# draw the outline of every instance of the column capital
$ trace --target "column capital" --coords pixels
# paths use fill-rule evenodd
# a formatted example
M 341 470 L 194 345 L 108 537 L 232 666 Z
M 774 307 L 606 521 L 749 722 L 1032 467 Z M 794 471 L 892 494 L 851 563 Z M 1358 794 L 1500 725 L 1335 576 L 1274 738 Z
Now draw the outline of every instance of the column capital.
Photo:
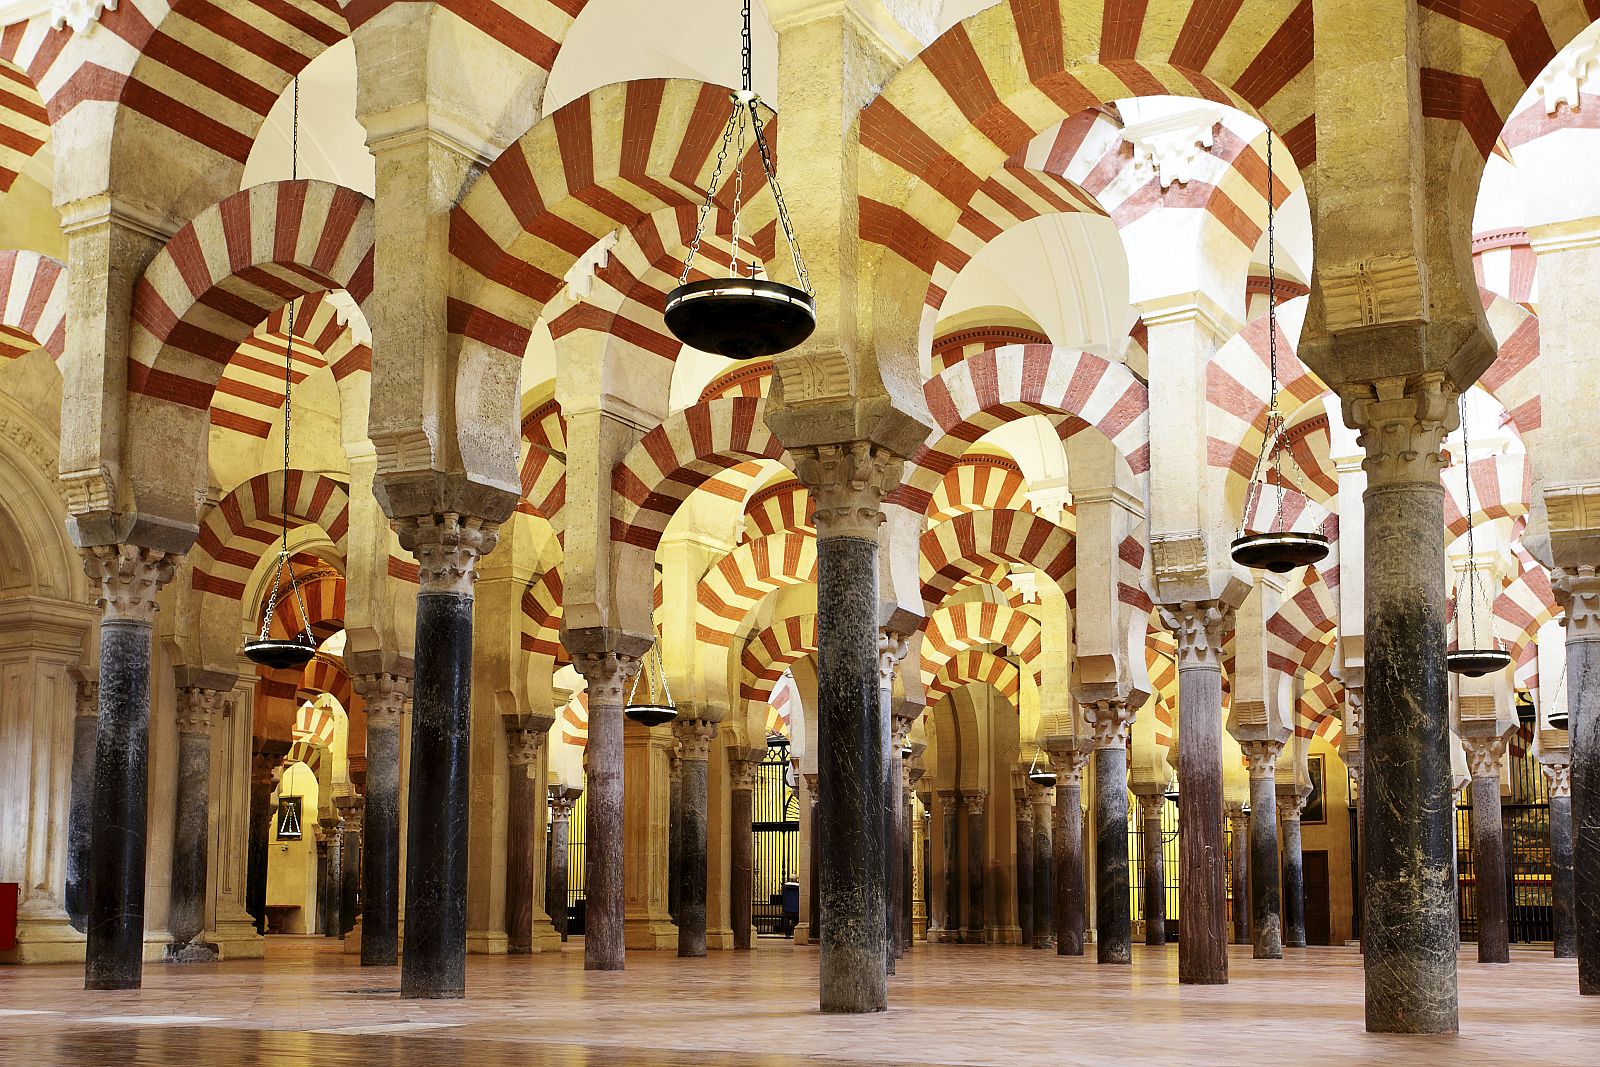
M 512 767 L 530 768 L 536 761 L 544 742 L 544 731 L 520 725 L 511 720 L 506 723 L 508 761 Z
M 962 796 L 966 803 L 968 814 L 981 816 L 984 812 L 988 792 L 981 790 L 965 791 Z
M 1250 780 L 1275 779 L 1277 759 L 1284 745 L 1284 740 L 1270 739 L 1261 739 L 1241 740 L 1240 745 L 1247 761 Z
M 956 813 L 960 799 L 960 794 L 955 791 L 938 791 L 936 795 L 941 815 L 948 817 Z
M 889 629 L 880 629 L 878 633 L 878 643 L 879 681 L 880 689 L 888 689 L 892 687 L 894 673 L 909 652 L 909 636 Z M 898 719 L 892 719 L 892 729 L 898 730 Z M 906 723 L 905 732 L 909 733 L 910 723 Z
M 1082 705 L 1085 718 L 1093 730 L 1095 749 L 1126 748 L 1129 728 L 1135 719 L 1135 712 L 1124 699 L 1108 699 L 1089 702 Z
M 1600 570 L 1593 566 L 1557 567 L 1551 573 L 1551 586 L 1558 602 L 1565 612 L 1565 626 L 1568 640 L 1588 641 L 1600 640 Z
M 398 726 L 409 702 L 412 691 L 412 678 L 406 675 L 383 672 L 351 675 L 352 686 L 363 699 L 369 729 L 373 727 Z
M 73 671 L 76 685 L 75 717 L 82 718 L 98 718 L 98 698 L 99 688 L 97 675 L 76 670 Z
M 1016 811 L 1016 816 L 1019 823 L 1031 826 L 1034 820 L 1033 806 L 1030 801 L 1028 788 L 1015 789 Z
M 1176 639 L 1179 668 L 1203 668 L 1220 669 L 1222 648 L 1229 632 L 1234 628 L 1235 608 L 1220 599 L 1157 605 L 1162 623 Z
M 834 537 L 852 537 L 876 541 L 879 527 L 885 518 L 882 503 L 885 497 L 901 480 L 904 460 L 880 446 L 864 439 L 841 444 L 802 446 L 790 449 L 796 460 L 796 475 L 810 492 L 815 505 L 813 519 L 819 541 Z
M 1246 820 L 1250 817 L 1247 811 L 1247 804 L 1242 801 L 1230 801 L 1224 801 L 1224 813 L 1230 820 L 1239 821 Z
M 1437 484 L 1443 462 L 1439 451 L 1444 437 L 1458 426 L 1457 389 L 1443 373 L 1433 372 L 1412 378 L 1400 377 L 1385 378 L 1369 383 L 1351 383 L 1342 394 L 1344 423 L 1358 431 L 1358 442 L 1367 452 L 1362 468 L 1367 472 L 1369 488 L 1412 483 Z
M 1278 811 L 1283 821 L 1297 821 L 1301 819 L 1306 805 L 1309 799 L 1309 790 L 1303 791 L 1292 786 L 1288 788 L 1279 788 L 1278 793 Z
M 589 652 L 572 652 L 573 666 L 586 682 L 590 700 L 622 705 L 626 683 L 638 672 L 642 656 L 609 650 Z
M 1053 787 L 1044 785 L 1030 781 L 1026 788 L 1027 801 L 1036 808 L 1043 806 L 1048 808 L 1052 799 Z
M 447 512 L 440 514 L 409 516 L 395 520 L 395 527 L 401 546 L 414 555 L 419 564 L 419 593 L 471 596 L 482 556 L 492 552 L 498 541 L 498 524 L 476 517 Z
M 1571 797 L 1571 763 L 1563 761 L 1559 762 L 1550 762 L 1541 762 L 1541 768 L 1547 781 L 1549 796 L 1553 798 Z
M 103 622 L 131 621 L 153 624 L 158 592 L 172 579 L 180 557 L 175 553 L 131 544 L 92 545 L 82 549 L 85 572 L 97 593 L 95 602 L 101 608 Z
M 183 735 L 194 735 L 209 736 L 214 726 L 217 714 L 223 707 L 224 690 L 197 687 L 185 687 L 178 690 L 175 717 L 178 734 Z
M 673 733 L 681 747 L 681 758 L 686 761 L 706 761 L 709 757 L 710 745 L 717 732 L 717 723 L 708 720 L 698 719 L 679 719 L 672 724 Z
M 729 760 L 730 783 L 732 791 L 753 791 L 760 779 L 760 771 L 764 761 L 753 756 L 733 757 Z
M 1461 736 L 1461 740 L 1472 779 L 1489 778 L 1498 780 L 1501 775 L 1503 761 L 1507 745 L 1507 738 L 1503 736 Z
M 1082 773 L 1088 762 L 1092 750 L 1085 748 L 1064 749 L 1060 748 L 1049 748 L 1047 752 L 1051 767 L 1057 777 L 1057 785 L 1081 785 Z
M 581 789 L 555 785 L 548 788 L 550 809 L 552 821 L 563 822 L 569 820 L 574 807 L 582 791 Z
M 1159 822 L 1163 816 L 1166 800 L 1164 792 L 1154 793 L 1137 793 L 1136 796 L 1142 820 Z

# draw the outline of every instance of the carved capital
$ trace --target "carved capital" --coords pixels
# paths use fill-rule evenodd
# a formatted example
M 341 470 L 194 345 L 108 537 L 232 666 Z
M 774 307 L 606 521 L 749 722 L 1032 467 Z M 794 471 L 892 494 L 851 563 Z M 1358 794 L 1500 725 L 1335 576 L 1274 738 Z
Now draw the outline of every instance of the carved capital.
M 1150 541 L 1152 560 L 1152 572 L 1158 587 L 1168 583 L 1189 583 L 1204 582 L 1208 574 L 1204 536 L 1198 531 L 1152 535 Z
M 1241 748 L 1246 759 L 1250 780 L 1271 779 L 1275 777 L 1276 762 L 1284 744 L 1282 740 L 1266 739 L 1240 741 Z
M 131 621 L 153 624 L 158 592 L 173 576 L 178 559 L 174 553 L 128 544 L 91 546 L 82 550 L 86 575 L 99 591 L 96 600 L 105 622 Z
M 909 646 L 907 635 L 888 630 L 880 630 L 878 636 L 879 678 L 880 689 L 888 689 L 892 687 L 894 673 L 907 655 Z
M 76 679 L 76 696 L 75 713 L 77 718 L 98 718 L 98 698 L 99 688 L 97 678 L 80 674 Z
M 1125 700 L 1101 700 L 1082 704 L 1085 720 L 1092 726 L 1095 749 L 1126 748 L 1128 731 L 1135 718 L 1135 712 Z
M 1248 822 L 1249 816 L 1246 811 L 1246 804 L 1241 801 L 1227 801 L 1223 804 L 1226 817 L 1231 820 L 1236 829 Z
M 1082 773 L 1088 762 L 1091 752 L 1085 748 L 1071 750 L 1049 750 L 1048 755 L 1052 770 L 1057 775 L 1057 786 L 1080 786 L 1082 779 Z
M 566 790 L 558 792 L 552 792 L 550 803 L 550 815 L 552 823 L 569 822 L 577 797 L 566 796 Z
M 984 814 L 987 796 L 986 790 L 975 790 L 963 794 L 969 816 L 980 816 Z
M 1541 767 L 1547 781 L 1549 796 L 1553 798 L 1571 797 L 1571 762 L 1542 762 Z
M 375 728 L 398 727 L 412 694 L 412 679 L 404 675 L 381 672 L 377 673 L 353 675 L 351 679 L 353 688 L 363 699 L 369 729 Z
M 885 518 L 882 508 L 883 498 L 900 482 L 904 460 L 868 441 L 856 441 L 846 444 L 797 447 L 794 451 L 797 476 L 810 492 L 815 505 L 813 520 L 819 540 L 835 537 L 851 537 L 876 540 L 878 528 Z
M 586 681 L 588 696 L 592 707 L 596 704 L 607 704 L 620 707 L 624 699 L 624 690 L 627 683 L 637 672 L 641 662 L 639 657 L 613 651 L 597 652 L 575 652 L 572 656 L 573 666 Z
M 959 792 L 941 792 L 936 794 L 941 815 L 947 818 L 952 817 L 956 814 L 960 799 Z
M 1030 782 L 1026 789 L 1027 800 L 1035 809 L 1037 818 L 1044 811 L 1048 811 L 1054 788 L 1037 783 Z
M 1279 790 L 1278 799 L 1278 810 L 1282 819 L 1286 821 L 1300 821 L 1309 798 L 1309 790 L 1303 791 L 1296 788 Z
M 1600 640 L 1600 572 L 1593 565 L 1554 569 L 1551 574 L 1551 586 L 1558 602 L 1565 612 L 1565 624 L 1568 640 Z
M 759 781 L 763 760 L 756 758 L 735 758 L 729 760 L 730 784 L 733 791 L 753 791 Z
M 402 518 L 395 523 L 400 544 L 416 557 L 419 567 L 419 593 L 471 596 L 481 557 L 494 550 L 498 540 L 498 526 L 479 518 L 450 513 Z
M 175 721 L 179 735 L 196 735 L 209 736 L 215 723 L 218 712 L 222 710 L 225 693 L 215 689 L 192 687 L 178 689 Z
M 526 769 L 534 765 L 544 742 L 544 731 L 508 725 L 507 732 L 508 760 L 511 766 Z
M 681 719 L 673 723 L 673 733 L 679 742 L 682 760 L 706 761 L 709 757 L 710 745 L 717 732 L 717 724 L 708 720 L 694 719 Z
M 1364 687 L 1358 686 L 1348 686 L 1344 689 L 1345 707 L 1345 722 L 1344 726 L 1346 733 L 1359 735 L 1363 730 L 1364 700 Z
M 1187 601 L 1158 607 L 1162 624 L 1173 633 L 1177 646 L 1179 669 L 1199 667 L 1220 668 L 1222 646 L 1234 626 L 1235 609 L 1219 600 L 1197 602 Z
M 1031 827 L 1034 821 L 1034 811 L 1026 789 L 1017 789 L 1016 794 L 1016 815 L 1019 825 Z
M 1463 736 L 1461 740 L 1471 777 L 1475 779 L 1482 778 L 1500 779 L 1508 739 L 1504 736 L 1486 737 Z
M 92 32 L 103 12 L 117 10 L 118 0 L 51 0 L 50 7 L 51 26 L 58 31 L 69 27 L 75 34 L 86 34 Z
M 1456 388 L 1437 372 L 1414 379 L 1390 378 L 1363 385 L 1353 385 L 1343 401 L 1344 422 L 1358 431 L 1358 442 L 1367 451 L 1363 466 L 1368 476 L 1369 488 L 1410 483 L 1437 484 L 1443 462 L 1439 451 L 1444 437 L 1459 425 Z

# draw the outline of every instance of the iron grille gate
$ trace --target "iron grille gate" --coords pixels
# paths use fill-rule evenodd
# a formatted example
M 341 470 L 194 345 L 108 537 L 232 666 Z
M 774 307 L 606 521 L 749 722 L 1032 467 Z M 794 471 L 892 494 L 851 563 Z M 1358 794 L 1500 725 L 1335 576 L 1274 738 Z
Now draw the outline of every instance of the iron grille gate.
M 787 738 L 771 737 L 753 794 L 752 817 L 753 846 L 752 865 L 752 919 L 758 933 L 763 936 L 791 937 L 798 918 L 799 834 L 799 805 Z M 792 884 L 787 905 L 785 887 Z
M 1179 918 L 1179 872 L 1178 815 L 1177 804 L 1170 799 L 1163 799 L 1161 843 L 1164 885 L 1162 889 L 1165 903 L 1165 935 L 1170 943 L 1178 940 Z M 1136 798 L 1130 805 L 1130 826 L 1128 835 L 1131 918 L 1145 920 L 1145 835 Z
M 586 903 L 584 884 L 585 865 L 586 814 L 588 793 L 586 789 L 577 799 L 570 814 L 567 851 L 568 867 L 567 906 L 569 935 L 582 935 L 585 931 Z
M 1531 730 L 1521 726 L 1508 751 L 1511 785 L 1509 795 L 1502 797 L 1502 818 L 1506 854 L 1509 912 L 1509 937 L 1512 942 L 1551 941 L 1553 937 L 1552 879 L 1548 786 L 1531 747 Z M 1456 814 L 1458 881 L 1458 910 L 1462 940 L 1476 940 L 1478 933 L 1476 898 L 1477 884 L 1471 825 L 1471 790 L 1463 790 Z

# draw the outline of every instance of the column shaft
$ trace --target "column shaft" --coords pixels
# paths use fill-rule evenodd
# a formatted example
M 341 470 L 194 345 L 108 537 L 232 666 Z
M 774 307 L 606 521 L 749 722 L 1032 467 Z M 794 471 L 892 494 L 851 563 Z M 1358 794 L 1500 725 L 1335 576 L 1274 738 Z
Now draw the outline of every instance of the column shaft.
M 67 866 L 64 901 L 71 925 L 81 933 L 85 928 L 87 917 L 88 874 L 94 786 L 94 760 L 98 714 L 98 686 L 80 682 L 79 714 L 75 717 L 69 807 Z
M 941 797 L 943 821 L 942 836 L 945 884 L 945 905 L 944 926 L 947 941 L 960 940 L 961 924 L 959 828 L 959 817 L 957 813 L 958 799 L 955 795 L 946 795 Z
M 1298 805 L 1292 810 L 1285 813 L 1282 826 L 1283 931 L 1284 945 L 1291 947 L 1306 947 L 1303 860 L 1301 838 L 1302 825 Z
M 1581 568 L 1572 593 L 1564 597 L 1568 615 L 1566 651 L 1569 736 L 1572 753 L 1570 776 L 1574 869 L 1573 875 L 1579 991 L 1581 995 L 1600 995 L 1600 598 L 1594 595 L 1596 578 L 1591 568 Z M 1584 583 L 1590 588 L 1586 596 L 1581 594 Z
M 342 907 L 344 879 L 343 856 L 343 835 L 342 821 L 337 821 L 328 828 L 327 863 L 324 887 L 325 916 L 323 933 L 325 937 L 342 938 L 344 919 Z
M 969 943 L 980 944 L 987 942 L 986 883 L 986 857 L 985 794 L 978 793 L 967 796 L 968 879 L 967 935 L 965 940 Z
M 731 793 L 730 818 L 732 839 L 730 854 L 730 919 L 733 929 L 733 942 L 735 950 L 748 950 L 752 947 L 753 903 L 752 869 L 753 855 L 753 809 L 754 793 L 751 784 L 735 785 Z
M 209 731 L 183 730 L 179 736 L 179 758 L 172 857 L 169 926 L 172 937 L 169 957 L 195 940 L 203 930 L 207 882 L 210 800 L 209 795 L 211 739 Z M 205 954 L 214 959 L 215 951 Z
M 1051 825 L 1051 805 L 1043 799 L 1034 805 L 1033 834 L 1033 902 L 1034 924 L 1032 948 L 1045 949 L 1049 947 L 1054 932 L 1052 879 L 1054 867 Z
M 1102 964 L 1131 964 L 1131 924 L 1128 864 L 1128 803 L 1126 747 L 1097 747 L 1094 757 L 1096 838 L 1097 961 Z
M 1231 610 L 1213 628 L 1205 650 L 1197 650 L 1192 662 L 1180 665 L 1179 678 L 1178 797 L 1179 907 L 1182 928 L 1179 943 L 1179 979 L 1181 984 L 1224 984 L 1228 981 L 1226 859 L 1221 739 L 1223 719 L 1219 652 L 1225 629 L 1231 628 Z
M 1477 954 L 1479 963 L 1509 963 L 1509 921 L 1504 833 L 1499 778 L 1498 774 L 1492 777 L 1475 775 L 1471 782 L 1472 807 L 1471 820 L 1478 928 Z
M 683 797 L 681 757 L 675 752 L 670 756 L 669 831 L 669 857 L 668 912 L 674 923 L 679 922 L 679 898 L 682 863 L 682 819 Z
M 507 952 L 511 954 L 528 954 L 532 952 L 535 869 L 535 845 L 532 832 L 536 821 L 535 804 L 543 802 L 536 791 L 529 764 L 514 761 L 510 765 L 508 784 L 506 882 L 506 914 Z
M 1080 770 L 1074 768 L 1069 779 L 1058 764 L 1058 792 L 1055 810 L 1054 857 L 1055 902 L 1054 907 L 1058 955 L 1079 956 L 1084 954 L 1085 892 Z
M 587 745 L 585 752 L 587 779 L 587 801 L 585 839 L 585 968 L 591 970 L 622 970 L 625 964 L 624 778 L 623 717 L 620 688 L 615 698 L 596 700 L 596 687 L 591 682 Z
M 1573 831 L 1571 798 L 1568 792 L 1559 793 L 1552 787 L 1549 804 L 1551 846 L 1554 941 L 1553 951 L 1556 958 L 1575 958 L 1577 954 L 1577 922 L 1573 893 Z
M 1268 759 L 1265 774 L 1257 771 L 1251 776 L 1250 861 L 1250 879 L 1253 957 L 1257 959 L 1282 959 L 1282 948 L 1278 829 L 1276 813 L 1276 787 L 1271 768 L 1276 756 L 1275 752 Z
M 363 915 L 360 958 L 362 966 L 395 966 L 399 959 L 399 853 L 400 849 L 399 790 L 401 724 L 398 706 L 403 706 L 403 695 L 396 698 L 397 708 L 393 713 L 378 714 L 372 706 L 376 699 L 370 696 L 366 735 L 366 770 L 362 862 L 363 886 Z
M 1249 863 L 1251 844 L 1250 816 L 1240 815 L 1233 818 L 1232 868 L 1233 888 L 1233 926 L 1235 943 L 1242 944 L 1251 943 L 1251 896 Z
M 677 952 L 680 957 L 702 957 L 706 955 L 707 898 L 707 820 L 709 747 L 716 728 L 714 724 L 700 720 L 680 720 L 673 726 L 681 746 L 681 778 L 682 788 Z
M 1018 923 L 1020 930 L 1021 943 L 1024 947 L 1033 945 L 1035 926 L 1034 874 L 1034 852 L 1033 813 L 1024 795 L 1018 802 L 1018 817 L 1016 821 L 1016 879 Z
M 256 932 L 263 935 L 266 931 L 266 917 L 265 908 L 268 853 L 273 806 L 271 800 L 273 784 L 263 758 L 258 755 L 253 758 L 250 798 L 250 827 L 248 841 L 246 902 L 247 910 L 256 921 Z
M 1144 876 L 1144 896 L 1146 931 L 1146 945 L 1163 946 L 1166 942 L 1165 918 L 1166 912 L 1164 853 L 1160 808 L 1166 798 L 1157 794 L 1151 803 L 1144 803 L 1145 798 L 1141 797 L 1141 814 L 1143 818 Z

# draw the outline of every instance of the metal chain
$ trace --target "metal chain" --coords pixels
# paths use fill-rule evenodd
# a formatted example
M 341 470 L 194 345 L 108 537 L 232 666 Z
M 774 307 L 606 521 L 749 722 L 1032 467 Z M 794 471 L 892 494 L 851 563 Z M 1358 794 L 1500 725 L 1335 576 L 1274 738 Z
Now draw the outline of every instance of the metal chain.
M 752 43 L 751 20 L 751 5 L 750 0 L 743 0 L 742 11 L 742 51 L 741 55 L 742 69 L 742 88 L 746 93 L 753 92 L 752 71 Z
M 714 199 L 734 132 L 735 124 L 741 121 L 740 107 L 736 103 L 724 130 L 714 170 L 706 189 L 706 195 L 698 216 L 696 227 L 679 280 L 680 285 L 687 284 L 692 267 L 699 251 L 706 225 L 714 205 Z
M 648 697 L 650 705 L 671 707 L 675 706 L 670 693 L 670 688 L 664 668 L 664 662 L 660 651 L 661 636 L 658 630 L 651 648 L 650 658 L 644 669 L 636 673 L 634 682 L 628 697 L 628 705 L 635 705 L 637 701 L 638 689 L 646 674 L 650 675 Z M 659 678 L 663 700 L 657 703 L 657 682 Z
M 738 277 L 741 239 L 741 211 L 743 200 L 743 181 L 745 142 L 745 125 L 741 120 L 738 124 L 738 130 L 735 153 L 734 176 L 735 189 L 732 201 L 731 244 L 732 249 L 729 267 L 729 277 Z M 753 254 L 750 269 L 753 278 L 756 267 Z
M 763 126 L 754 99 L 748 105 L 755 132 L 755 140 L 760 153 L 764 173 L 778 210 L 779 221 L 790 249 L 795 272 L 801 287 L 808 296 L 815 296 L 781 188 L 778 183 L 766 140 Z
M 1475 555 L 1474 517 L 1473 513 L 1470 450 L 1467 415 L 1467 394 L 1465 390 L 1458 398 L 1458 408 L 1462 440 L 1462 459 L 1465 513 L 1468 521 L 1467 530 L 1468 564 L 1468 614 L 1470 646 L 1463 645 L 1458 641 L 1458 647 L 1476 647 L 1476 606 L 1479 578 Z M 1459 611 L 1460 582 L 1457 582 L 1455 594 L 1455 608 Z

